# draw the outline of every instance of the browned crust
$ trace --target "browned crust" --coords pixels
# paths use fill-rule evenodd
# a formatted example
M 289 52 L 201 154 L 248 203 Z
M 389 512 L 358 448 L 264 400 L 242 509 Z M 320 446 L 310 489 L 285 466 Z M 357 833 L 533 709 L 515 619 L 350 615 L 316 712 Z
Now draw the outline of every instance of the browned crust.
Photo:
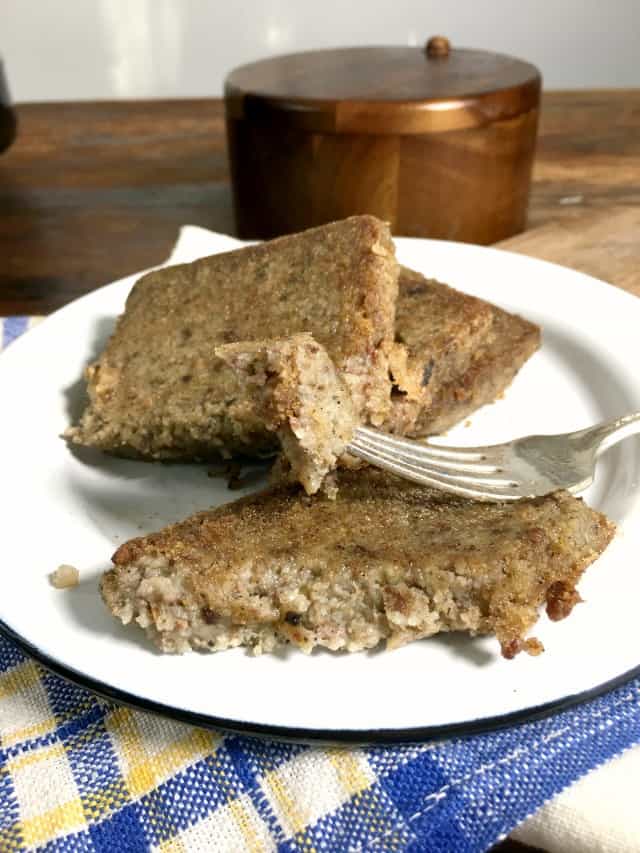
M 585 568 L 605 549 L 614 532 L 613 523 L 563 491 L 543 498 L 508 504 L 479 503 L 423 488 L 373 469 L 340 472 L 338 499 L 308 498 L 292 487 L 277 487 L 198 515 L 146 537 L 135 539 L 119 547 L 113 558 L 115 569 L 104 576 L 102 591 L 109 608 L 124 621 L 136 616 L 136 588 L 145 572 L 180 581 L 182 611 L 177 629 L 179 642 L 190 645 L 193 620 L 203 622 L 202 607 L 219 615 L 227 630 L 246 643 L 266 630 L 274 643 L 289 641 L 308 649 L 314 645 L 353 649 L 371 646 L 385 638 L 390 648 L 444 630 L 467 630 L 473 633 L 495 633 L 507 658 L 522 650 L 537 654 L 542 646 L 525 636 L 538 618 L 538 608 L 548 601 L 555 619 L 567 615 L 576 599 L 575 586 Z M 151 636 L 166 650 L 176 650 L 176 638 L 163 631 L 161 617 L 152 607 L 146 618 Z
M 70 441 L 118 453 L 152 459 L 207 457 L 219 451 L 255 451 L 273 447 L 273 438 L 241 393 L 234 373 L 212 354 L 216 345 L 241 340 L 256 340 L 308 331 L 324 346 L 348 384 L 365 418 L 380 424 L 390 408 L 388 358 L 393 341 L 398 269 L 388 225 L 370 216 L 358 216 L 272 241 L 150 273 L 137 282 L 127 300 L 126 309 L 100 358 L 86 370 L 90 404 L 79 423 L 65 434 Z
M 419 273 L 401 266 L 396 314 L 396 348 L 392 354 L 391 369 L 396 387 L 411 400 L 417 400 L 425 407 L 442 386 L 463 374 L 469 365 L 477 348 L 490 330 L 493 320 L 493 306 L 485 301 L 466 294 L 433 279 L 428 279 Z
M 539 327 L 520 317 L 494 307 L 493 324 L 485 342 L 479 347 L 467 369 L 462 376 L 443 386 L 434 397 L 432 404 L 420 413 L 410 434 L 419 437 L 441 433 L 462 420 L 479 408 L 500 398 L 523 365 L 540 346 L 541 332 Z
M 491 325 L 467 354 L 468 360 L 464 371 L 457 375 L 452 371 L 450 380 L 433 389 L 432 397 L 425 396 L 422 400 L 412 400 L 405 396 L 394 395 L 390 415 L 385 426 L 389 431 L 416 437 L 423 437 L 441 433 L 463 420 L 480 407 L 501 397 L 525 362 L 540 347 L 541 331 L 538 326 L 518 316 L 492 305 L 488 305 L 491 313 Z M 445 287 L 435 282 L 436 287 Z
M 546 611 L 549 618 L 553 621 L 558 621 L 567 617 L 572 611 L 575 605 L 581 602 L 581 598 L 577 591 L 569 584 L 563 581 L 556 581 L 548 588 L 546 596 Z

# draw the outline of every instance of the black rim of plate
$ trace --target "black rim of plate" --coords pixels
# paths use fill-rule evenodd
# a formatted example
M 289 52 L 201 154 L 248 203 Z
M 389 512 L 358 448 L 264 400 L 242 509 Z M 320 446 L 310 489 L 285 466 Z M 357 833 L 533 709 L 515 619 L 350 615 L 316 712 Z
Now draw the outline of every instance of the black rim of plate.
M 376 745 L 408 744 L 485 734 L 508 727 L 536 721 L 594 699 L 640 675 L 640 665 L 593 688 L 546 703 L 506 714 L 449 724 L 399 729 L 348 730 L 312 729 L 264 724 L 205 715 L 161 703 L 121 690 L 58 662 L 16 633 L 0 619 L 0 633 L 16 644 L 30 657 L 55 674 L 109 701 L 202 728 L 220 730 L 224 733 L 315 745 L 327 744 Z

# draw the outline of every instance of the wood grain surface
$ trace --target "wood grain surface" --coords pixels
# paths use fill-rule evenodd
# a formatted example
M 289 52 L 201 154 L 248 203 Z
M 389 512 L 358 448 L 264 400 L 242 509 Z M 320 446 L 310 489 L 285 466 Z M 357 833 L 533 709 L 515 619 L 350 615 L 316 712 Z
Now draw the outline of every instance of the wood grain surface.
M 18 140 L 0 158 L 0 314 L 47 312 L 96 287 L 162 260 L 168 255 L 180 225 L 189 222 L 229 233 L 233 227 L 222 104 L 218 99 L 121 103 L 28 104 L 18 106 Z M 550 93 L 544 94 L 540 132 L 529 211 L 529 226 L 571 222 L 592 211 L 640 206 L 640 90 Z M 598 269 L 593 274 L 613 280 Z M 639 265 L 631 258 L 626 269 Z M 563 262 L 574 266 L 569 256 Z
M 229 118 L 229 149 L 234 185 L 234 197 L 238 235 L 247 239 L 267 239 L 359 213 L 370 213 L 390 223 L 393 234 L 489 244 L 524 229 L 539 110 L 532 108 L 520 115 L 497 119 L 482 126 L 426 133 L 318 133 L 290 126 L 289 113 L 270 113 L 257 120 Z M 481 110 L 473 101 L 468 108 L 474 116 Z
M 576 269 L 607 281 L 640 296 L 640 207 L 620 207 L 614 205 L 585 213 L 575 218 L 569 218 L 534 228 L 498 244 L 502 248 L 536 257 Z
M 327 49 L 267 58 L 235 69 L 227 78 L 225 86 L 229 115 L 236 119 L 262 119 L 279 114 L 286 117 L 288 127 L 322 132 L 390 134 L 439 132 L 454 129 L 484 126 L 498 120 L 518 116 L 538 106 L 541 75 L 535 66 L 512 57 L 481 50 L 472 50 L 449 45 L 448 52 L 434 55 L 422 47 L 367 47 Z M 426 108 L 435 101 L 436 109 Z

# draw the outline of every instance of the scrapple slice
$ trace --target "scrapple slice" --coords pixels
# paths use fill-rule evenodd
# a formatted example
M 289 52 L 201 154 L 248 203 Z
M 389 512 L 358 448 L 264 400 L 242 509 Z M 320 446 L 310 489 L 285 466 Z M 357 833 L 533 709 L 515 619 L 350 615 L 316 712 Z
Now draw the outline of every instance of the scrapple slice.
M 246 395 L 254 400 L 258 413 L 268 429 L 277 434 L 283 453 L 280 474 L 287 469 L 287 478 L 301 482 L 309 495 L 322 489 L 335 496 L 335 487 L 330 477 L 358 425 L 358 417 L 347 386 L 338 374 L 326 351 L 307 333 L 286 338 L 255 342 L 244 342 L 219 346 L 215 353 L 234 369 L 240 378 Z
M 491 331 L 462 376 L 441 387 L 434 396 L 431 404 L 420 411 L 413 427 L 406 432 L 415 437 L 424 437 L 441 433 L 463 420 L 483 405 L 493 402 L 501 397 L 523 365 L 539 347 L 541 335 L 539 327 L 516 315 L 511 314 L 498 308 L 494 308 L 494 318 Z
M 468 366 L 478 345 L 489 332 L 493 319 L 493 306 L 483 300 L 463 293 L 436 280 L 425 278 L 422 274 L 402 266 L 400 270 L 398 301 L 396 311 L 396 345 L 392 351 L 391 368 L 396 390 L 411 399 L 419 399 L 422 406 L 427 405 L 433 395 L 440 387 L 463 373 Z
M 425 279 L 417 273 L 402 267 L 400 277 L 396 329 L 396 342 L 401 342 L 405 355 L 393 354 L 392 369 L 403 358 L 408 366 L 404 373 L 418 377 L 422 373 L 423 394 L 418 396 L 400 392 L 397 381 L 392 396 L 392 407 L 384 426 L 390 432 L 416 437 L 423 437 L 441 433 L 465 418 L 478 408 L 501 397 L 525 362 L 540 347 L 541 331 L 538 326 L 485 301 L 469 296 L 432 279 Z
M 79 423 L 67 431 L 66 438 L 73 443 L 146 459 L 193 459 L 237 451 L 254 452 L 273 448 L 275 440 L 243 393 L 235 372 L 213 353 L 216 346 L 226 343 L 280 337 L 307 331 L 325 348 L 350 390 L 356 409 L 370 422 L 381 425 L 390 407 L 389 353 L 393 343 L 398 269 L 388 225 L 370 216 L 358 216 L 276 240 L 149 273 L 136 283 L 104 353 L 86 370 L 90 402 Z
M 480 503 L 429 490 L 371 468 L 340 471 L 338 497 L 305 496 L 298 486 L 277 487 L 197 515 L 154 534 L 122 544 L 113 557 L 114 568 L 102 576 L 102 595 L 110 611 L 125 624 L 136 622 L 164 652 L 183 652 L 190 648 L 217 651 L 244 644 L 257 653 L 272 651 L 284 643 L 292 643 L 307 652 L 319 645 L 334 650 L 358 651 L 386 641 L 388 649 L 444 631 L 496 634 L 504 656 L 510 658 L 522 649 L 537 655 L 542 644 L 526 637 L 544 603 L 552 620 L 566 617 L 580 597 L 574 588 L 584 569 L 600 555 L 614 534 L 612 523 L 564 491 L 543 498 L 504 504 Z

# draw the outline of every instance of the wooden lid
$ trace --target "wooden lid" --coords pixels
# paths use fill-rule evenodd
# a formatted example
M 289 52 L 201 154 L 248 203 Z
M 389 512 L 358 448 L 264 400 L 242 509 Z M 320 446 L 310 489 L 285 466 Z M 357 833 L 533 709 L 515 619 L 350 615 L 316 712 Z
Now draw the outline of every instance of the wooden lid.
M 365 47 L 311 51 L 266 59 L 234 69 L 226 79 L 225 92 L 229 117 L 253 119 L 269 117 L 306 130 L 337 133 L 418 134 L 481 126 L 528 111 L 538 104 L 541 80 L 536 66 L 508 56 L 477 50 L 451 48 L 445 37 L 435 37 L 424 47 Z

